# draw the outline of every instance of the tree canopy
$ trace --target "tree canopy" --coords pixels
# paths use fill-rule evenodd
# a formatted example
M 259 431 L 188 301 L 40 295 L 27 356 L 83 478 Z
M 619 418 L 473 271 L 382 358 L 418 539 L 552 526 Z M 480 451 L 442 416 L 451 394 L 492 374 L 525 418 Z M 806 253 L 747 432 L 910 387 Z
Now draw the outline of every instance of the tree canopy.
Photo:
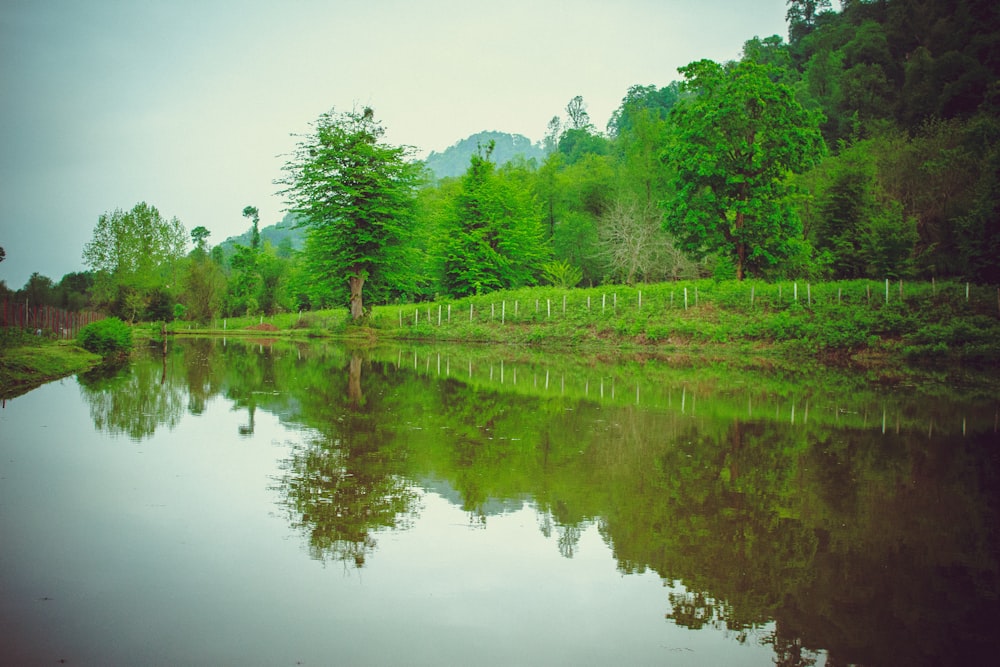
M 783 183 L 788 172 L 799 172 L 813 165 L 825 150 L 818 128 L 818 116 L 805 111 L 795 100 L 790 89 L 771 80 L 772 69 L 747 60 L 725 66 L 704 59 L 679 69 L 686 79 L 685 88 L 695 95 L 676 104 L 672 116 L 672 135 L 663 157 L 674 171 L 674 184 L 677 194 L 668 204 L 666 223 L 685 249 L 692 253 L 720 252 L 732 260 L 738 280 L 750 269 L 770 266 L 789 253 L 788 241 L 800 231 L 795 219 L 782 203 Z
M 737 62 L 696 61 L 682 69 L 682 81 L 641 82 L 628 87 L 603 131 L 598 130 L 581 95 L 538 115 L 542 142 L 496 131 L 479 133 L 424 161 L 424 176 L 411 148 L 386 145 L 382 127 L 368 108 L 323 114 L 288 159 L 281 184 L 289 212 L 278 225 L 258 227 L 259 211 L 247 206 L 248 232 L 209 248 L 207 220 L 193 230 L 194 251 L 183 258 L 183 242 L 165 255 L 140 244 L 158 242 L 133 224 L 138 211 L 105 213 L 87 251 L 94 287 L 31 289 L 54 301 L 105 308 L 125 319 L 168 312 L 176 301 L 199 319 L 349 305 L 358 317 L 369 302 L 410 302 L 542 280 L 547 266 L 588 286 L 621 280 L 647 282 L 684 277 L 754 275 L 766 278 L 949 278 L 996 283 L 1000 277 L 1000 40 L 1000 15 L 989 0 L 855 0 L 833 10 L 828 0 L 789 0 L 787 42 L 779 35 L 748 37 Z M 0 281 L 0 296 L 12 293 Z M 493 145 L 486 156 L 477 147 Z
M 474 154 L 444 222 L 443 261 L 443 287 L 450 294 L 458 296 L 532 284 L 549 254 L 544 236 L 540 206 L 527 188 L 517 182 L 517 174 L 510 171 L 498 176 L 490 157 L 491 145 L 481 154 Z
M 362 292 L 366 280 L 378 269 L 392 262 L 406 237 L 414 202 L 414 191 L 420 175 L 420 165 L 410 160 L 412 149 L 390 145 L 381 141 L 384 130 L 369 107 L 360 111 L 323 113 L 315 124 L 313 133 L 301 138 L 293 155 L 283 168 L 287 175 L 279 183 L 286 187 L 280 192 L 287 198 L 290 212 L 297 214 L 309 230 L 306 255 L 309 276 L 316 285 L 337 287 L 346 279 L 350 287 L 349 304 L 352 318 L 359 319 L 364 315 Z
M 184 253 L 187 235 L 183 226 L 177 218 L 166 219 L 154 206 L 141 202 L 126 212 L 119 209 L 100 215 L 91 241 L 84 246 L 83 261 L 96 273 L 95 296 L 100 302 L 109 303 L 118 300 L 114 308 L 132 320 L 141 314 L 156 290 L 165 284 L 176 283 L 175 276 L 170 274 Z

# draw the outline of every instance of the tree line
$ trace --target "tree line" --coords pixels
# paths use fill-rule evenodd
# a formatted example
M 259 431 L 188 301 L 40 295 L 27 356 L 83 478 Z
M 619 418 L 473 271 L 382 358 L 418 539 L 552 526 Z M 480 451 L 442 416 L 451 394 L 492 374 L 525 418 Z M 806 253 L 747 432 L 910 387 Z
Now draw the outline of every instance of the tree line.
M 302 137 L 276 182 L 294 220 L 307 236 L 301 252 L 260 241 L 258 210 L 245 207 L 252 239 L 228 255 L 208 244 L 209 230 L 197 226 L 188 237 L 182 225 L 145 203 L 102 215 L 83 256 L 90 272 L 68 275 L 58 284 L 35 273 L 18 296 L 101 307 L 132 320 L 180 317 L 206 322 L 217 316 L 269 313 L 347 305 L 356 319 L 374 302 L 410 302 L 539 284 L 646 283 L 697 277 L 825 280 L 954 277 L 977 282 L 1000 283 L 1000 107 L 1000 18 L 985 0 L 852 0 L 834 12 L 828 0 L 788 0 L 788 42 L 778 35 L 746 41 L 740 59 L 723 64 L 701 59 L 679 69 L 681 78 L 664 86 L 631 86 L 602 131 L 593 124 L 579 95 L 549 122 L 541 150 L 497 165 L 494 142 L 481 143 L 459 176 L 435 177 L 407 146 L 386 144 L 383 126 L 370 108 L 325 112 Z

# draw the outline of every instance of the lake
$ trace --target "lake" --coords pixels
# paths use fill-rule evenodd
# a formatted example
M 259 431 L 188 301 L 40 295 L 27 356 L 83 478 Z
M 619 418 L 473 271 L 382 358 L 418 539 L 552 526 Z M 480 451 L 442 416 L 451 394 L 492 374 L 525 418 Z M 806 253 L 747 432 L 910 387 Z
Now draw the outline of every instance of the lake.
M 768 370 L 720 360 L 404 343 L 358 350 L 332 343 L 193 338 L 141 350 L 132 364 L 51 383 L 4 403 L 0 418 L 0 661 L 9 664 L 297 664 L 892 665 L 982 664 L 998 658 L 1000 399 L 994 384 L 972 373 L 879 376 L 818 366 Z

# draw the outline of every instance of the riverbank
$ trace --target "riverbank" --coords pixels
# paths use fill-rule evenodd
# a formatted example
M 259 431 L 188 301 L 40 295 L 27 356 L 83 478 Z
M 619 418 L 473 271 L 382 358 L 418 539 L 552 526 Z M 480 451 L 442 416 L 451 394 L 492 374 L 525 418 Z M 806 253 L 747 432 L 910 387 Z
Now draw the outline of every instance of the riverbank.
M 770 283 L 701 280 L 632 287 L 612 286 L 567 289 L 540 287 L 495 292 L 486 295 L 413 304 L 375 305 L 361 324 L 351 323 L 347 309 L 219 319 L 205 325 L 180 320 L 166 325 L 167 335 L 223 335 L 255 338 L 329 338 L 374 343 L 387 340 L 473 343 L 571 349 L 578 354 L 597 355 L 620 351 L 638 355 L 738 359 L 748 365 L 786 365 L 820 364 L 875 369 L 888 376 L 909 365 L 984 368 L 1000 367 L 1000 294 L 995 287 L 952 282 L 920 283 L 853 281 L 813 284 L 805 282 Z M 29 336 L 0 346 L 0 396 L 10 397 L 45 382 L 92 368 L 101 360 L 68 342 L 43 342 Z M 141 339 L 160 339 L 162 323 L 136 325 L 134 332 Z
M 222 319 L 203 327 L 191 322 L 172 322 L 167 330 L 174 335 L 203 334 L 414 340 L 567 347 L 578 349 L 635 349 L 667 354 L 724 351 L 728 354 L 808 358 L 829 363 L 868 366 L 892 363 L 925 363 L 1000 364 L 1000 293 L 994 287 L 952 282 L 921 283 L 848 281 L 813 284 L 805 282 L 770 283 L 701 280 L 631 287 L 617 286 L 566 289 L 541 287 L 495 292 L 487 295 L 415 304 L 375 305 L 362 325 L 350 324 L 347 309 Z
M 47 382 L 92 369 L 102 361 L 100 355 L 91 353 L 76 345 L 75 341 L 32 341 L 0 347 L 0 398 L 7 399 L 24 393 Z

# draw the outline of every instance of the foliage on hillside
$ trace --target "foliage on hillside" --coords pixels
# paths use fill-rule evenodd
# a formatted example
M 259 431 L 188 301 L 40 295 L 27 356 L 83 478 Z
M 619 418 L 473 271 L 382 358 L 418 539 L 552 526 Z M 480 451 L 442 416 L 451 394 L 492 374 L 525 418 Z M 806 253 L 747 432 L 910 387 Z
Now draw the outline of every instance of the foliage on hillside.
M 268 243 L 285 255 L 291 255 L 293 251 L 301 251 L 305 244 L 305 230 L 298 225 L 298 221 L 295 215 L 291 213 L 288 213 L 277 223 L 263 227 L 259 231 L 262 243 Z M 248 230 L 241 235 L 228 237 L 225 241 L 218 244 L 224 256 L 228 259 L 236 252 L 236 246 L 242 246 L 249 247 L 251 244 L 252 230 Z
M 514 289 L 551 281 L 545 266 L 561 266 L 586 287 L 742 277 L 767 281 L 894 280 L 952 280 L 1000 284 L 1000 61 L 1000 14 L 988 0 L 854 0 L 834 12 L 828 0 L 789 0 L 787 41 L 778 35 L 749 38 L 737 63 L 694 61 L 679 72 L 663 71 L 664 85 L 642 84 L 629 87 L 603 133 L 592 123 L 582 96 L 572 97 L 561 114 L 552 118 L 540 147 L 520 136 L 491 131 L 465 139 L 424 163 L 439 179 L 427 179 L 413 196 L 412 218 L 399 222 L 393 252 L 366 266 L 365 301 L 381 305 L 421 303 L 502 288 Z M 44 304 L 98 307 L 125 319 L 169 320 L 176 315 L 206 323 L 216 318 L 321 309 L 347 301 L 349 266 L 328 263 L 330 247 L 297 245 L 291 216 L 274 229 L 264 228 L 259 246 L 252 235 L 209 248 L 203 226 L 191 230 L 196 247 L 186 258 L 172 257 L 143 272 L 141 281 L 103 271 L 68 275 L 58 284 L 37 274 L 16 294 L 0 284 L 0 296 Z M 470 200 L 468 184 L 483 169 L 490 171 L 489 187 Z M 713 92 L 728 80 L 742 95 L 723 95 L 728 106 L 713 103 Z M 540 236 L 525 247 L 523 229 L 540 222 Z M 477 232 L 491 215 L 491 233 Z M 778 100 L 787 113 L 770 113 Z M 723 109 L 732 123 L 721 124 Z
M 468 169 L 470 159 L 482 148 L 492 143 L 494 147 L 493 158 L 497 165 L 501 166 L 519 158 L 540 163 L 545 159 L 545 151 L 540 145 L 532 143 L 530 139 L 519 134 L 513 134 L 497 131 L 483 131 L 458 141 L 441 152 L 432 151 L 424 160 L 424 164 L 436 179 L 459 177 Z

